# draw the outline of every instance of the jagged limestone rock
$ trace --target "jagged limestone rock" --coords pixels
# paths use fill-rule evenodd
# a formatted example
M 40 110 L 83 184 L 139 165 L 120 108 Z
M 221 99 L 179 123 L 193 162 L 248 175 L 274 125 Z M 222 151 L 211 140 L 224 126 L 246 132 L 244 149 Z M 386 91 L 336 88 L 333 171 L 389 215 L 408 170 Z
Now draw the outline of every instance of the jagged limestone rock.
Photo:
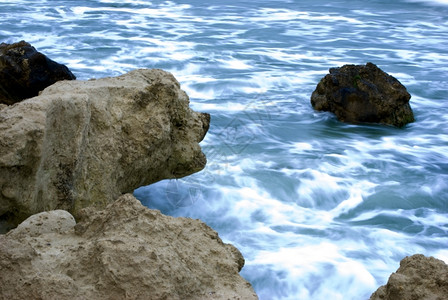
M 30 215 L 47 210 L 61 209 L 70 211 L 75 217 L 80 208 L 92 206 L 102 208 L 122 194 L 166 178 L 179 178 L 204 169 L 206 159 L 199 146 L 209 127 L 210 118 L 208 114 L 195 112 L 189 108 L 189 99 L 176 80 L 170 73 L 156 69 L 141 69 L 116 77 L 85 81 L 60 81 L 44 90 L 40 95 L 0 109 L 0 221 L 7 221 L 16 225 Z
M 238 274 L 244 264 L 244 259 L 239 251 L 232 245 L 223 243 L 216 232 L 201 221 L 187 218 L 176 218 L 163 215 L 159 211 L 146 208 L 130 194 L 125 194 L 101 211 L 91 208 L 81 209 L 79 222 L 75 225 L 69 213 L 60 211 L 53 211 L 32 216 L 17 228 L 0 237 L 0 299 L 93 299 L 247 299 L 258 299 L 250 284 Z
M 426 257 L 421 254 L 416 254 L 409 257 L 404 258 L 400 263 L 399 269 L 389 277 L 387 284 L 381 287 L 371 296 L 370 300 L 419 300 L 423 299 L 440 300 L 447 299 L 448 293 L 448 265 L 441 260 L 431 257 Z

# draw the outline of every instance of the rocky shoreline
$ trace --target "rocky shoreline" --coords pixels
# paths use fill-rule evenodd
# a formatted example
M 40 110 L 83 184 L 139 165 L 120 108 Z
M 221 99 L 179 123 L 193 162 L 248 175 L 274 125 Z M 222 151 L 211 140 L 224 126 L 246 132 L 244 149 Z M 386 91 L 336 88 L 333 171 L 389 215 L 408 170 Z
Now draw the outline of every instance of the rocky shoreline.
M 84 81 L 60 81 L 48 87 L 37 96 L 3 108 L 0 117 L 0 189 L 0 219 L 15 226 L 27 217 L 38 212 L 57 209 L 67 210 L 76 217 L 79 210 L 88 206 L 103 208 L 124 193 L 131 193 L 137 188 L 163 179 L 183 177 L 203 169 L 206 163 L 206 158 L 199 145 L 209 127 L 210 118 L 208 114 L 195 112 L 189 108 L 189 99 L 176 80 L 170 73 L 156 69 L 150 70 L 142 69 L 133 71 L 118 77 Z
M 448 265 L 442 261 L 433 257 L 429 257 L 419 254 L 415 254 L 401 260 L 399 269 L 389 277 L 387 284 L 379 288 L 372 295 L 370 300 L 418 300 L 425 299 L 442 300 L 447 299 L 448 293 Z
M 130 194 L 125 194 L 102 210 L 90 208 L 81 210 L 77 224 L 69 212 L 61 210 L 40 213 L 32 216 L 6 235 L 0 235 L 0 299 L 242 299 L 258 299 L 250 284 L 240 276 L 239 272 L 244 264 L 244 258 L 234 246 L 222 242 L 217 233 L 201 221 L 185 218 L 175 218 L 163 215 L 158 211 L 146 208 Z
M 27 43 L 21 42 L 15 45 L 2 45 L 1 91 L 0 125 L 0 221 L 5 230 L 18 227 L 0 235 L 0 299 L 258 299 L 252 286 L 238 274 L 244 264 L 244 258 L 234 246 L 223 243 L 216 232 L 199 220 L 164 216 L 160 212 L 146 208 L 130 194 L 137 188 L 163 179 L 183 177 L 203 169 L 207 163 L 199 145 L 209 128 L 210 115 L 193 111 L 189 106 L 189 98 L 172 74 L 158 69 L 139 69 L 117 77 L 86 81 L 68 80 L 45 82 L 47 87 L 33 98 L 17 99 L 18 89 L 29 89 L 30 74 L 35 74 L 26 67 L 42 69 L 51 77 L 53 62 L 45 58 Z M 11 69 L 17 70 L 24 78 L 21 88 L 3 83 L 17 79 Z M 32 57 L 38 57 L 41 65 L 32 64 Z
M 217 233 L 199 220 L 169 217 L 144 207 L 130 194 L 134 189 L 163 179 L 187 176 L 204 168 L 206 159 L 199 146 L 209 127 L 210 115 L 189 109 L 189 99 L 173 75 L 162 70 L 141 69 L 116 77 L 85 81 L 65 80 L 54 83 L 50 80 L 46 88 L 36 96 L 23 101 L 1 100 L 0 110 L 0 223 L 5 229 L 17 228 L 0 235 L 0 299 L 258 299 L 252 286 L 239 275 L 245 259 L 234 246 L 222 242 Z M 359 105 L 354 105 L 358 98 L 365 102 L 366 94 L 377 90 L 363 67 L 346 67 L 352 77 L 339 79 L 340 69 L 331 71 L 318 86 L 312 98 L 313 108 L 341 113 L 341 106 L 355 111 L 340 117 L 343 122 L 378 122 L 401 127 L 413 120 L 407 92 L 396 82 L 368 64 L 366 68 L 373 68 L 378 76 L 391 81 L 405 116 L 398 117 L 383 113 L 387 121 L 372 119 L 372 111 L 383 110 L 384 103 L 377 101 L 366 112 L 358 113 Z M 441 261 L 417 255 L 402 260 L 402 266 L 392 275 L 388 283 L 373 294 L 371 299 L 441 299 L 448 294 L 448 266 Z M 1 64 L 8 64 L 6 73 L 1 71 L 1 85 L 12 76 L 10 65 L 19 71 L 30 64 L 19 55 L 14 63 L 11 53 L 31 54 L 2 44 Z M 36 55 L 45 65 L 50 61 Z M 18 93 L 6 92 L 6 97 Z M 330 98 L 337 93 L 341 98 Z M 22 43 L 28 50 L 31 45 Z

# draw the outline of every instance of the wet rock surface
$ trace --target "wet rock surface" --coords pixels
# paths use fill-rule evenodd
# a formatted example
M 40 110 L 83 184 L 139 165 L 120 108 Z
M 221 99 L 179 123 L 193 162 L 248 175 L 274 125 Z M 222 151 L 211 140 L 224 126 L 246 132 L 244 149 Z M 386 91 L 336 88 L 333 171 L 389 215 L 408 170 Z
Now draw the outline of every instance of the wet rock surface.
M 401 127 L 415 120 L 409 102 L 411 97 L 404 86 L 395 78 L 389 75 L 372 63 L 368 63 L 365 65 L 348 65 L 338 68 L 331 68 L 326 76 L 320 81 L 311 97 L 311 104 L 315 110 L 333 112 L 340 121 L 351 123 L 377 123 Z
M 74 80 L 76 78 L 68 68 L 64 65 L 57 63 L 38 51 L 27 42 L 23 41 L 12 44 L 0 43 L 0 103 L 10 105 L 32 97 L 37 96 L 39 92 L 58 81 L 65 80 Z

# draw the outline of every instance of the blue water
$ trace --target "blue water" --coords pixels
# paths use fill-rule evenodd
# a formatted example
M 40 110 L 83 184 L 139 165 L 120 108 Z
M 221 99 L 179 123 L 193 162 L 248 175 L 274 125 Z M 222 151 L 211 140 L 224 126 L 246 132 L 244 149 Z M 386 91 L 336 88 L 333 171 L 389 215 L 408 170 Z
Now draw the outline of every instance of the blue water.
M 201 145 L 208 158 L 207 167 L 201 172 L 185 178 L 161 182 L 136 190 L 135 195 L 146 205 L 170 215 L 199 218 L 218 231 L 223 240 L 237 246 L 246 258 L 246 264 L 241 273 L 253 286 L 261 299 L 365 299 L 397 269 L 402 258 L 417 252 L 448 261 L 448 28 L 448 1 L 366 1 L 279 0 L 206 2 L 194 0 L 157 1 L 80 0 L 76 1 L 9 1 L 0 1 L 0 42 L 14 42 L 24 39 L 51 58 L 68 66 L 80 80 L 119 75 L 136 68 L 161 68 L 172 72 L 190 97 L 192 109 L 212 114 L 210 130 Z M 348 64 L 364 64 L 370 61 L 400 80 L 412 95 L 411 104 L 417 121 L 401 129 L 372 125 L 349 125 L 338 122 L 331 114 L 315 112 L 310 105 L 310 95 L 329 68 Z

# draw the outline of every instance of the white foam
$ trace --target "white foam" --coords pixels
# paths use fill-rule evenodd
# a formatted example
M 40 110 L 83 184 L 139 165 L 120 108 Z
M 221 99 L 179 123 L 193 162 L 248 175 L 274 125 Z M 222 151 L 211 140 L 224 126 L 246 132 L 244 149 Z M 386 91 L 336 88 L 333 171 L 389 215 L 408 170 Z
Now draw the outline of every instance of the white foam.
M 437 5 L 448 5 L 448 0 L 405 0 L 408 2 L 419 3 L 417 2 L 423 3 Z
M 270 265 L 276 271 L 287 270 L 289 281 L 285 288 L 290 290 L 290 294 L 296 296 L 290 296 L 285 299 L 297 299 L 299 290 L 305 299 L 347 299 L 347 295 L 361 295 L 368 294 L 370 290 L 374 289 L 376 284 L 375 280 L 368 270 L 361 263 L 348 259 L 341 253 L 339 248 L 333 244 L 325 242 L 308 245 L 304 245 L 279 249 L 276 253 L 270 252 L 260 251 L 254 260 L 249 263 L 256 265 Z M 275 298 L 275 291 L 267 297 Z
M 439 258 L 437 259 L 443 260 L 447 265 L 448 263 L 448 251 L 447 249 L 443 249 L 441 250 L 440 250 L 434 253 L 434 257 Z
M 224 68 L 228 68 L 236 70 L 247 70 L 253 68 L 247 62 L 234 58 L 227 58 L 225 59 L 217 59 L 216 61 L 221 64 Z
M 143 5 L 145 6 L 152 5 L 152 2 L 147 1 L 131 0 L 121 0 L 120 3 L 126 3 L 134 5 Z M 114 0 L 101 0 L 98 2 L 105 3 L 110 3 L 114 4 L 118 1 Z
M 313 145 L 310 143 L 301 142 L 297 142 L 292 145 L 294 153 L 296 151 L 300 153 L 300 152 L 304 152 L 313 150 Z
M 342 21 L 354 24 L 362 24 L 362 22 L 355 19 L 339 15 L 333 14 L 335 15 L 323 15 L 315 13 L 285 9 L 261 8 L 258 12 L 259 16 L 254 16 L 249 18 L 250 21 L 257 22 L 263 21 L 264 22 L 290 21 L 293 20 L 319 21 L 338 22 Z
M 364 199 L 367 195 L 372 194 L 372 189 L 378 185 L 370 182 L 365 181 L 361 181 L 354 187 L 350 188 L 350 194 L 348 199 L 344 200 L 331 210 L 332 214 L 337 217 L 355 208 L 362 203 Z

